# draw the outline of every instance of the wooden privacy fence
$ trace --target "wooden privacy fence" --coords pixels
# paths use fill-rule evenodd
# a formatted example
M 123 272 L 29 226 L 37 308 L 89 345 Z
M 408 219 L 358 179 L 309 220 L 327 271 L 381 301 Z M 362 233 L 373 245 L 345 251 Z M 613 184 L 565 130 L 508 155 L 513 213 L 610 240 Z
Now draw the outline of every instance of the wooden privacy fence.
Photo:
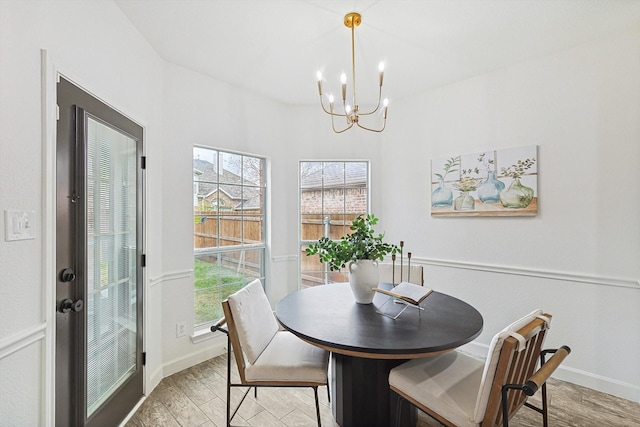
M 264 242 L 262 217 L 259 213 L 253 214 L 249 214 L 231 213 L 218 216 L 206 211 L 194 211 L 194 248 L 204 248 L 240 245 L 255 244 Z
M 324 236 L 325 218 L 329 219 L 329 237 L 332 239 L 339 239 L 344 235 L 350 233 L 350 227 L 352 224 L 353 219 L 357 218 L 359 214 L 330 214 L 326 215 L 316 214 L 302 214 L 301 223 L 301 236 L 302 240 L 318 240 L 319 238 Z
M 219 216 L 208 211 L 194 211 L 194 249 L 200 249 L 249 245 L 264 243 L 262 217 L 259 213 L 253 214 L 229 212 Z M 215 263 L 218 258 L 222 261 L 222 265 L 228 268 L 232 268 L 238 271 L 242 267 L 259 272 L 262 264 L 262 253 L 260 249 L 253 250 L 239 247 L 237 251 L 231 251 L 218 254 L 204 253 L 198 258 L 204 261 Z

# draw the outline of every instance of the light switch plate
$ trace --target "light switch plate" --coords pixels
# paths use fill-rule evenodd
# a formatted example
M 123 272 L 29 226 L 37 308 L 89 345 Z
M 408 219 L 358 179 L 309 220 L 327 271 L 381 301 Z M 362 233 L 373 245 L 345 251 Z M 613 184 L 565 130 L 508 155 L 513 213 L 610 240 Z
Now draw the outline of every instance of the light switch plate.
M 36 239 L 36 228 L 35 211 L 15 210 L 5 210 L 5 241 L 11 241 L 32 239 Z

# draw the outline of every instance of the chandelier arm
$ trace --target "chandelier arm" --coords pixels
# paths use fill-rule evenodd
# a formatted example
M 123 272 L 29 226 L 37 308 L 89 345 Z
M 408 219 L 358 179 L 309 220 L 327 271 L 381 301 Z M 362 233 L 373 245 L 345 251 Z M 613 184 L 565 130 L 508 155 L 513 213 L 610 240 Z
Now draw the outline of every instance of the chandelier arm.
M 347 114 L 343 114 L 332 112 L 327 110 L 323 102 L 322 97 L 320 97 L 320 103 L 322 108 L 325 113 L 330 115 L 333 116 L 344 117 L 348 117 L 348 115 Z
M 357 126 L 368 131 L 376 132 L 378 133 L 383 132 L 386 126 L 386 118 L 383 122 L 383 124 L 382 128 L 378 130 L 376 129 L 369 128 L 360 124 L 360 122 L 357 122 Z
M 379 109 L 381 104 L 381 100 L 382 88 L 380 85 L 378 97 L 377 104 L 374 110 L 367 112 L 359 113 L 359 114 L 364 116 L 369 115 L 376 113 Z
M 336 130 L 333 117 L 333 114 L 331 118 L 332 124 L 332 128 L 335 133 L 339 134 L 344 132 L 352 128 L 353 126 L 353 122 L 348 126 L 345 128 L 341 130 Z
M 320 103 L 322 108 L 324 112 L 328 114 L 332 114 L 332 113 L 328 111 L 324 105 L 323 100 L 321 95 L 320 98 Z

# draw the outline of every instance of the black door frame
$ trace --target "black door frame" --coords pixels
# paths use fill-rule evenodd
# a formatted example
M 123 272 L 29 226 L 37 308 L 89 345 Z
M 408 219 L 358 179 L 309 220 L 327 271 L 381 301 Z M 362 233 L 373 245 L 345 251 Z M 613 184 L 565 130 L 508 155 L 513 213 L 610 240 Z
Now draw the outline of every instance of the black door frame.
M 56 266 L 56 343 L 54 347 L 56 355 L 55 401 L 56 425 L 93 426 L 111 425 L 114 421 L 121 422 L 143 395 L 144 372 L 143 363 L 143 315 L 144 289 L 143 254 L 144 208 L 143 153 L 144 131 L 142 127 L 61 76 L 57 85 L 58 120 L 56 130 L 56 157 L 57 181 L 63 191 L 58 190 L 56 196 Z M 86 421 L 86 333 L 87 311 L 83 309 L 65 314 L 60 313 L 61 300 L 66 299 L 86 301 L 86 280 L 83 263 L 74 264 L 86 258 L 85 247 L 86 237 L 84 204 L 85 173 L 84 164 L 84 113 L 101 119 L 137 140 L 137 195 L 136 206 L 137 216 L 136 257 L 137 337 L 136 372 Z M 58 339 L 77 340 L 75 349 L 70 349 L 67 359 L 58 358 Z M 65 268 L 72 268 L 76 278 L 69 283 L 69 276 L 64 278 L 62 273 Z M 62 399 L 67 402 L 69 411 L 65 413 L 58 409 Z M 68 153 L 75 153 L 76 158 L 67 158 L 67 163 L 59 163 L 59 156 L 73 157 Z M 63 230 L 76 229 L 72 236 Z

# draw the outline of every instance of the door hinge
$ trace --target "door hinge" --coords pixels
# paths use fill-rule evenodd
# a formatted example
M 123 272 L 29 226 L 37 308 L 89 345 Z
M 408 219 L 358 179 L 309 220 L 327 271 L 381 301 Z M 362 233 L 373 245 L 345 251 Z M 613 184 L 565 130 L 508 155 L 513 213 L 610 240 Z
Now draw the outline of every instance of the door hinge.
M 142 254 L 141 257 L 140 263 L 141 267 L 146 267 L 146 254 Z
M 60 117 L 60 109 L 58 105 L 56 105 L 56 120 L 58 121 Z
M 146 352 L 142 352 L 142 365 L 145 366 L 146 364 Z
M 146 169 L 146 156 L 141 156 L 141 169 Z

